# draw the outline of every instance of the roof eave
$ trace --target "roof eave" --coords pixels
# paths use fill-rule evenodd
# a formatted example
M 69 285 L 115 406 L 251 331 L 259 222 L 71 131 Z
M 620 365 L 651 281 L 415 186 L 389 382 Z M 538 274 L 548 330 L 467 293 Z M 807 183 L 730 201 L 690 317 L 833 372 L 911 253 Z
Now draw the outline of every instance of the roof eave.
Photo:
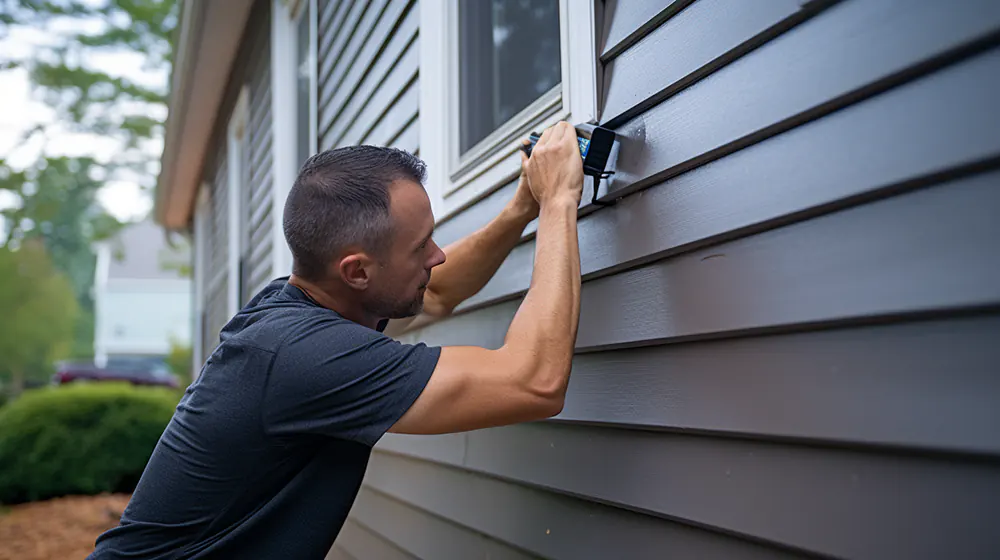
M 154 214 L 156 221 L 168 230 L 185 230 L 190 220 L 194 201 L 221 102 L 224 97 L 231 70 L 254 0 L 182 0 L 174 67 L 172 73 L 163 151 L 155 195 Z

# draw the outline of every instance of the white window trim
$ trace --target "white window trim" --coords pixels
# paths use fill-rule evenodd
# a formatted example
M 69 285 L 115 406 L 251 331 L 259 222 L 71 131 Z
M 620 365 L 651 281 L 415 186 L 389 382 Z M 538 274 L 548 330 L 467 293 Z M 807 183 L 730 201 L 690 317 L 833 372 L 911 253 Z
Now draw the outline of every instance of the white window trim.
M 285 201 L 298 172 L 297 151 L 297 94 L 296 87 L 297 23 L 305 5 L 309 6 L 311 36 L 309 49 L 310 63 L 310 153 L 316 153 L 318 146 L 317 30 L 318 26 L 317 0 L 273 0 L 272 8 L 271 51 L 272 101 L 272 178 L 272 277 L 286 276 L 291 273 L 292 257 L 284 236 L 282 218 Z
M 420 0 L 420 26 L 421 44 L 420 67 L 421 84 L 420 111 L 422 123 L 441 123 L 440 126 L 420 126 L 421 157 L 428 163 L 427 191 L 430 195 L 436 220 L 440 222 L 460 211 L 471 203 L 515 178 L 520 170 L 519 142 L 532 130 L 539 131 L 564 119 L 575 124 L 598 122 L 596 13 L 598 0 L 559 0 L 562 77 L 558 96 L 542 97 L 475 147 L 462 163 L 458 157 L 458 70 L 457 0 Z
M 245 149 L 245 139 L 249 118 L 249 95 L 248 88 L 244 86 L 241 90 L 229 120 L 227 132 L 228 184 L 228 222 L 228 278 L 227 309 L 229 316 L 235 315 L 242 305 L 241 296 L 241 283 L 240 262 L 244 243 L 244 226 L 241 218 L 243 198 L 245 190 L 243 153 Z

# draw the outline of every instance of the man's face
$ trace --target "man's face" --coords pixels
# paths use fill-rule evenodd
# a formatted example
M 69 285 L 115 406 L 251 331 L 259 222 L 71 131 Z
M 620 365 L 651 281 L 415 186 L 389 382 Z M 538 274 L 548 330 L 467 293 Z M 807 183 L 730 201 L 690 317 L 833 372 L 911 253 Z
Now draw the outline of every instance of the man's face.
M 413 316 L 422 311 L 425 289 L 430 279 L 431 269 L 443 263 L 445 259 L 444 252 L 430 239 L 435 225 L 429 199 L 423 187 L 413 181 L 398 180 L 390 190 L 390 213 L 393 226 L 391 242 L 379 260 L 378 274 L 372 278 L 366 303 L 368 311 L 379 317 L 395 319 Z

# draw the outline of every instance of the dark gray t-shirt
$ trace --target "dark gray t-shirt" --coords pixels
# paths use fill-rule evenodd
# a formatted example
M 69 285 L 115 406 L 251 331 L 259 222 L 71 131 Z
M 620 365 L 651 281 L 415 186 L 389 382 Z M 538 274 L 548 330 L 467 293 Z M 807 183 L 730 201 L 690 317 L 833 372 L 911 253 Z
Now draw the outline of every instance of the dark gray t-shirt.
M 400 343 L 375 330 L 356 324 L 319 305 L 283 278 L 270 283 L 221 332 L 221 343 L 207 361 L 197 381 L 188 388 L 155 449 L 118 527 L 99 536 L 92 559 L 323 558 L 331 547 L 358 492 L 373 444 L 400 418 L 422 392 L 438 360 L 440 348 Z

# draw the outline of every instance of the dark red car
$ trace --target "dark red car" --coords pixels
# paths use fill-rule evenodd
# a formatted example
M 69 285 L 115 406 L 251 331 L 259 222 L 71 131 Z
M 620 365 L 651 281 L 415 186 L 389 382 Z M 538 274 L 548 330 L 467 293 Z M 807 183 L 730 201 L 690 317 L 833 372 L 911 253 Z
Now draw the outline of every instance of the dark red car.
M 103 368 L 91 362 L 62 362 L 57 365 L 57 370 L 52 379 L 55 385 L 85 381 L 93 382 L 106 381 L 124 381 L 135 385 L 162 386 L 175 388 L 179 386 L 177 377 L 172 374 L 165 365 L 151 362 L 121 363 L 109 363 Z

